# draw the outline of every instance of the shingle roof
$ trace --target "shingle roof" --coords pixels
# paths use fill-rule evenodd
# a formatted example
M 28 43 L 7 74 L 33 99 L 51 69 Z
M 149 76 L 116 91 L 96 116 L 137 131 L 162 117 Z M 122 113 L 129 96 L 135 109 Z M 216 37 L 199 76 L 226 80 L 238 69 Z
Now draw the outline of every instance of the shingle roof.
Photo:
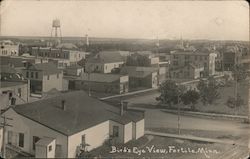
M 68 136 L 72 135 L 76 133 L 89 128 L 106 121 L 111 120 L 124 124 L 128 123 L 132 121 L 136 122 L 144 118 L 143 112 L 133 112 L 129 111 L 125 112 L 123 116 L 120 116 L 118 108 L 112 106 L 102 102 L 92 97 L 89 97 L 85 92 L 81 91 L 74 91 L 76 92 L 71 92 L 55 97 L 21 105 L 17 105 L 13 108 L 17 113 L 46 126 L 52 129 Z M 62 100 L 65 100 L 66 110 L 61 109 L 61 104 Z
M 63 72 L 59 69 L 58 69 L 56 65 L 50 62 L 48 63 L 42 63 L 36 64 L 32 64 L 27 68 L 25 69 L 32 70 L 41 70 L 45 73 L 43 74 L 54 74 Z

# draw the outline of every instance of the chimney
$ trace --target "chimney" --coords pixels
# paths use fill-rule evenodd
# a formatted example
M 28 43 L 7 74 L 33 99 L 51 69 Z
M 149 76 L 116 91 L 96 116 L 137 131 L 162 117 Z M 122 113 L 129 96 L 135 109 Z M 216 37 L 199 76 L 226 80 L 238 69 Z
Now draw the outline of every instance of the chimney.
M 121 117 L 124 113 L 124 104 L 122 100 L 121 102 L 120 105 L 121 103 L 120 113 Z
M 65 112 L 66 108 L 65 102 L 67 101 L 63 100 L 61 102 L 61 106 L 62 110 L 64 110 Z

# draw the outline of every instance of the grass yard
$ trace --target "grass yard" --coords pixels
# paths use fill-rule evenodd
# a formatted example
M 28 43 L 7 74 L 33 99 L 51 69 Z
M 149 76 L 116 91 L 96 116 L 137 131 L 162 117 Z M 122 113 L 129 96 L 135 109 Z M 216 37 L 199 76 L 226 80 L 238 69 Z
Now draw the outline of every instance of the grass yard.
M 232 86 L 228 86 L 222 87 L 219 89 L 220 95 L 220 99 L 217 100 L 213 103 L 215 104 L 207 105 L 203 105 L 203 103 L 199 101 L 196 105 L 196 110 L 191 110 L 190 107 L 191 106 L 186 106 L 180 103 L 182 111 L 183 110 L 196 111 L 198 112 L 217 113 L 233 115 L 248 115 L 248 104 L 247 106 L 248 94 L 247 90 L 248 88 L 243 84 L 239 84 L 238 87 L 238 92 L 241 97 L 244 101 L 244 105 L 236 109 L 234 108 L 229 108 L 226 104 L 227 101 L 229 96 L 233 97 L 234 95 L 234 87 Z M 143 99 L 142 97 L 141 102 L 136 101 L 133 105 L 137 107 L 150 108 L 155 109 L 153 108 L 162 109 L 167 108 L 176 110 L 178 106 L 174 105 L 171 107 L 167 106 L 169 105 L 161 104 L 154 104 L 156 105 L 149 104 L 145 102 L 143 104 Z M 153 97 L 156 95 L 150 95 L 152 96 L 148 96 L 144 97 L 144 100 L 149 100 L 147 99 L 155 100 Z M 133 99 L 131 101 L 133 104 Z
M 196 159 L 194 158 L 204 159 L 208 158 L 213 159 L 217 159 L 221 155 L 230 149 L 234 148 L 234 145 L 227 145 L 214 143 L 200 142 L 187 140 L 183 140 L 171 138 L 154 136 L 149 135 L 145 135 L 145 136 L 135 141 L 128 142 L 127 144 L 121 145 L 116 145 L 113 147 L 111 147 L 115 145 L 105 145 L 90 152 L 92 155 L 104 158 L 143 158 L 155 158 L 174 159 L 172 158 L 179 159 Z
M 214 131 L 200 130 L 182 129 L 181 130 L 181 135 L 188 135 L 192 136 L 208 138 L 217 139 L 223 139 L 236 140 L 240 139 L 239 135 L 238 134 L 234 134 L 231 132 Z M 148 128 L 148 130 L 158 132 L 174 134 L 178 134 L 178 129 L 176 128 Z
M 217 100 L 214 104 L 210 105 L 204 105 L 200 102 L 198 103 L 196 107 L 198 111 L 204 112 L 217 113 L 229 114 L 236 115 L 247 115 L 248 113 L 248 107 L 247 103 L 248 97 L 247 89 L 249 89 L 243 84 L 239 84 L 238 88 L 238 92 L 241 97 L 244 101 L 244 105 L 238 108 L 240 109 L 229 108 L 226 104 L 226 102 L 229 96 L 233 97 L 234 95 L 234 90 L 235 90 L 233 86 L 227 87 L 221 87 L 219 91 L 220 93 L 220 99 Z

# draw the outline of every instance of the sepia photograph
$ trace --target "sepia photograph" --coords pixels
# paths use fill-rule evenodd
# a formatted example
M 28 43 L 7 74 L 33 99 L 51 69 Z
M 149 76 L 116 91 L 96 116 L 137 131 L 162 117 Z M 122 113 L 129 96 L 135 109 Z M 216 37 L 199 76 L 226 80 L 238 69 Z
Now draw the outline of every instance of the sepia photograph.
M 104 159 L 248 159 L 250 155 L 250 81 L 249 2 L 242 0 L 215 0 L 211 1 L 201 0 L 171 0 L 50 0 L 2 0 L 0 4 L 0 158 L 8 159 L 49 158 Z

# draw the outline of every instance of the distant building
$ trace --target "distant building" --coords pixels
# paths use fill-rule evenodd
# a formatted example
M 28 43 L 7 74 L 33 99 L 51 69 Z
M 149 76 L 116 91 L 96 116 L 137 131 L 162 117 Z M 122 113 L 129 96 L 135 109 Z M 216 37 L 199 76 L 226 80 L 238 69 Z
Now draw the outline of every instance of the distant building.
M 39 58 L 37 58 L 29 56 L 17 56 L 13 57 L 7 56 L 9 57 L 5 56 L 3 56 L 1 57 L 0 55 L 0 66 L 7 65 L 11 66 L 11 67 L 15 68 L 15 69 L 18 73 L 22 73 L 22 69 L 24 69 L 25 68 L 27 63 L 39 64 L 40 63 L 48 63 L 48 60 Z
M 88 54 L 89 53 L 85 52 L 73 50 L 60 49 L 48 47 L 32 47 L 31 55 L 36 57 L 40 57 L 45 58 L 51 61 L 53 61 L 57 64 L 59 68 L 63 68 L 67 66 L 74 65 L 79 61 L 85 58 L 86 54 Z
M 2 65 L 0 71 L 0 79 L 1 77 L 0 86 L 0 110 L 8 108 L 10 105 L 21 104 L 28 102 L 29 98 L 29 94 L 28 81 L 24 80 L 21 74 L 17 73 L 17 72 L 14 68 L 7 65 Z
M 3 40 L 5 41 L 0 41 L 0 56 L 18 56 L 19 54 L 19 45 L 13 43 L 12 41 L 8 40 Z
M 64 74 L 70 76 L 81 76 L 84 72 L 84 68 L 81 66 L 76 64 L 76 65 L 69 66 L 64 69 Z
M 170 67 L 171 71 L 178 69 L 185 66 L 190 65 L 188 64 L 200 65 L 204 67 L 203 77 L 214 75 L 215 73 L 215 59 L 217 55 L 215 53 L 211 52 L 201 52 L 179 51 L 173 51 L 171 52 L 170 63 Z
M 135 53 L 129 56 L 128 56 L 126 65 L 129 66 L 142 66 L 146 67 L 157 66 L 159 65 L 159 57 L 156 57 L 152 52 L 148 51 L 138 51 L 140 52 L 135 52 Z
M 19 104 L 27 103 L 29 100 L 29 95 L 30 95 L 29 91 L 28 82 L 26 81 L 1 81 L 0 90 L 0 109 L 3 110 L 8 108 L 9 106 Z
M 133 89 L 136 88 L 140 87 L 149 88 L 155 88 L 157 87 L 159 83 L 158 72 L 158 68 L 156 67 L 142 67 L 130 66 L 126 66 L 121 69 L 121 74 L 128 74 L 129 78 L 129 88 Z
M 177 68 L 173 70 L 171 70 L 171 78 L 180 79 L 197 79 L 203 77 L 204 67 L 205 66 L 200 65 L 196 65 L 189 63 L 189 64 L 179 68 Z
M 228 47 L 224 48 L 223 53 L 223 58 L 224 70 L 227 71 L 232 70 L 236 64 L 240 64 L 241 62 L 242 53 L 237 46 L 226 46 Z
M 4 112 L 4 116 L 14 119 L 7 122 L 13 127 L 6 127 L 6 133 L 9 135 L 5 143 L 13 146 L 17 149 L 31 154 L 38 158 L 77 158 L 80 152 L 90 151 L 103 145 L 107 140 L 115 144 L 122 143 L 126 143 L 132 140 L 136 140 L 144 135 L 144 113 L 140 111 L 134 111 L 127 109 L 125 105 L 122 104 L 120 109 L 104 103 L 87 95 L 87 94 L 81 91 L 74 91 L 55 97 L 50 98 L 43 100 L 21 105 L 17 105 Z
M 50 63 L 43 63 L 39 64 L 27 64 L 26 68 L 24 69 L 23 70 L 23 75 L 26 79 L 30 80 L 30 90 L 31 94 L 41 94 L 41 95 L 45 92 L 47 92 L 53 89 L 55 89 L 59 91 L 62 91 L 62 82 L 63 74 L 62 70 L 59 70 L 54 64 Z
M 85 65 L 85 72 L 105 73 L 111 73 L 114 69 L 119 68 L 121 68 L 125 62 L 126 58 L 122 56 L 121 55 L 119 52 L 111 51 L 113 52 L 101 52 L 96 55 L 96 56 L 88 58 Z
M 119 94 L 128 92 L 129 88 L 129 79 L 127 75 L 111 74 L 96 73 L 92 73 L 88 74 L 89 73 L 83 73 L 81 77 L 77 77 L 77 78 L 70 76 L 65 76 L 64 79 L 68 81 L 69 89 L 77 90 L 82 89 L 86 90 L 90 89 L 90 91 L 101 92 L 115 94 Z

